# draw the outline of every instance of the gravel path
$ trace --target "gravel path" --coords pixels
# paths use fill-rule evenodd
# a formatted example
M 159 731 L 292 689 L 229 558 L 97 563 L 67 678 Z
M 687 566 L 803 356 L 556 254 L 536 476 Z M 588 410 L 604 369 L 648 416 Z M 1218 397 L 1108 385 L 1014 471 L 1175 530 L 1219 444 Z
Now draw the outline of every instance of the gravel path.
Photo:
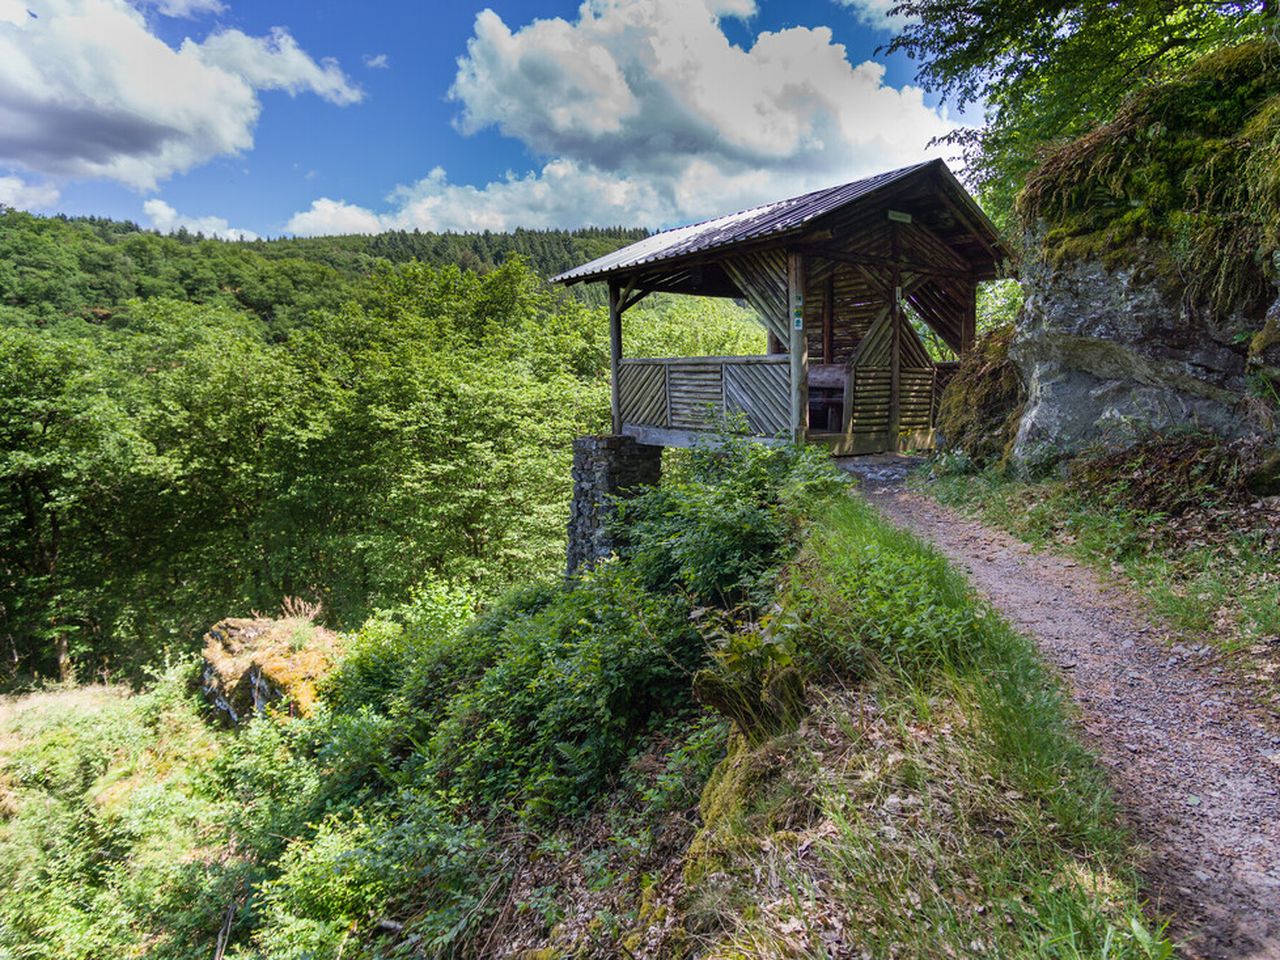
M 1176 917 L 1174 931 L 1186 956 L 1198 958 L 1280 958 L 1280 738 L 1263 728 L 1246 698 L 1218 675 L 1207 650 L 1173 645 L 1141 613 L 1137 602 L 1073 561 L 1032 550 L 1009 535 L 957 515 L 924 496 L 905 491 L 893 469 L 865 479 L 863 493 L 893 521 L 929 541 L 968 573 L 973 584 L 1019 629 L 1036 640 L 1047 658 L 1065 673 L 1088 741 L 1109 769 L 1118 798 L 1149 855 L 1144 869 L 1158 909 Z

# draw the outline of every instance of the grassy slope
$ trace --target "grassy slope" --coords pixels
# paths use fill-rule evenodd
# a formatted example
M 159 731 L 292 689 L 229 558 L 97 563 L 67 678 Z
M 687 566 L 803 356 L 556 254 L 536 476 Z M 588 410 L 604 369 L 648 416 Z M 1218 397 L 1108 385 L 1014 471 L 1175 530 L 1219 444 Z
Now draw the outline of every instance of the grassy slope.
M 1202 642 L 1217 648 L 1255 684 L 1255 690 L 1274 704 L 1280 703 L 1280 661 L 1273 639 L 1280 635 L 1280 575 L 1277 571 L 1275 534 L 1255 526 L 1259 512 L 1252 506 L 1225 505 L 1220 509 L 1208 501 L 1189 518 L 1172 525 L 1168 516 L 1156 510 L 1140 510 L 1077 490 L 1063 480 L 1024 481 L 993 470 L 975 474 L 941 475 L 920 483 L 921 489 L 944 504 L 962 510 L 1010 532 L 1034 546 L 1066 553 L 1108 576 L 1123 576 L 1151 606 L 1152 610 L 1191 642 Z
M 631 758 L 614 788 L 588 809 L 565 813 L 552 831 L 508 824 L 496 850 L 508 868 L 467 916 L 493 908 L 451 955 L 466 956 L 487 944 L 519 943 L 531 957 L 642 956 L 916 956 L 1164 957 L 1166 946 L 1146 933 L 1127 838 L 1115 825 L 1103 777 L 1069 732 L 1065 702 L 1029 644 L 978 602 L 940 556 L 883 522 L 861 501 L 843 499 L 815 514 L 800 553 L 783 572 L 775 606 L 761 618 L 713 641 L 717 668 L 758 681 L 799 669 L 808 680 L 801 706 L 775 726 L 737 730 L 706 715 L 680 713 Z M 242 938 L 232 953 L 241 956 L 380 956 L 413 931 L 415 911 L 435 894 L 420 890 L 401 906 L 377 890 L 382 801 L 357 805 L 355 820 L 308 827 L 284 847 L 262 896 L 246 901 L 244 885 L 263 875 L 232 830 L 245 799 L 220 791 L 218 771 L 253 764 L 262 784 L 277 783 L 279 804 L 333 772 L 342 743 L 323 744 L 314 770 L 290 754 L 304 738 L 281 736 L 270 719 L 239 735 L 210 731 L 179 673 L 132 699 L 69 692 L 8 703 L 0 717 L 0 855 L 12 891 L 0 898 L 0 957 L 89 957 L 103 954 L 207 956 L 229 902 L 269 920 L 257 950 Z M 402 856 L 418 845 L 409 822 L 394 839 Z M 345 724 L 350 737 L 373 719 L 356 711 Z M 388 914 L 405 927 L 401 935 L 373 923 Z
M 796 641 L 816 650 L 832 644 L 862 653 L 866 667 L 860 684 L 845 669 L 810 686 L 811 713 L 797 730 L 755 743 L 738 734 L 703 797 L 706 828 L 684 869 L 692 884 L 689 928 L 716 930 L 715 957 L 830 956 L 910 956 L 1141 957 L 1166 955 L 1167 945 L 1147 932 L 1127 839 L 1115 824 L 1108 791 L 1098 767 L 1072 737 L 1064 698 L 1030 644 L 974 598 L 961 577 L 934 551 L 880 519 L 863 503 L 849 500 L 821 519 L 790 575 L 782 604 L 796 616 Z

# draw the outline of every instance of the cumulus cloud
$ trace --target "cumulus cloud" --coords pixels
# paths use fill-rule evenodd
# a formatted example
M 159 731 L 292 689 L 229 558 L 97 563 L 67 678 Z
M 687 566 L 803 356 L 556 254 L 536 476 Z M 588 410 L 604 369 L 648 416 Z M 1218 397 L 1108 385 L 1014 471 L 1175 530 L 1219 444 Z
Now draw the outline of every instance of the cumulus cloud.
M 0 176 L 0 206 L 29 210 L 36 210 L 51 207 L 58 201 L 61 192 L 52 184 L 32 184 L 14 176 Z
M 201 233 L 208 237 L 230 240 L 257 240 L 258 235 L 250 231 L 230 227 L 227 219 L 215 216 L 191 217 L 182 215 L 171 205 L 157 198 L 148 200 L 143 204 L 143 209 L 153 228 L 166 234 L 184 228 L 190 233 Z
M 318 62 L 299 47 L 293 37 L 283 28 L 273 28 L 266 37 L 251 37 L 237 30 L 227 30 L 213 34 L 201 44 L 184 43 L 184 52 L 190 45 L 203 63 L 237 77 L 257 90 L 279 89 L 295 95 L 301 92 L 312 92 L 337 105 L 348 105 L 362 100 L 363 93 L 348 80 L 335 59 L 327 58 Z
M 388 55 L 384 53 L 378 54 L 366 54 L 362 59 L 365 66 L 370 69 L 385 69 L 389 68 L 390 64 Z
M 910 21 L 906 16 L 890 13 L 901 0 L 835 0 L 842 5 L 851 9 L 859 20 L 873 27 L 893 32 L 900 30 Z
M 16 167 L 54 177 L 104 177 L 141 189 L 154 189 L 159 181 L 218 157 L 250 149 L 261 108 L 258 92 L 275 88 L 294 94 L 310 91 L 338 105 L 356 102 L 362 95 L 333 61 L 315 61 L 282 29 L 263 37 L 251 37 L 237 30 L 218 31 L 200 43 L 189 38 L 176 50 L 153 34 L 141 10 L 124 0 L 0 0 L 0 166 Z M 171 0 L 172 9 L 198 9 L 201 2 Z
M 225 4 L 218 0 L 148 0 L 158 12 L 166 16 L 176 18 L 195 18 L 201 16 L 223 13 L 227 8 Z
M 758 34 L 748 48 L 732 44 L 722 27 L 722 18 L 754 15 L 753 0 L 588 0 L 575 20 L 543 19 L 514 30 L 490 9 L 479 14 L 449 94 L 461 107 L 456 126 L 467 134 L 494 127 L 546 159 L 539 170 L 474 187 L 451 183 L 441 170 L 388 196 L 388 211 L 379 213 L 326 199 L 294 218 L 289 228 L 306 233 L 340 212 L 347 222 L 433 229 L 470 229 L 644 222 L 653 226 L 701 217 L 813 189 L 939 155 L 929 142 L 955 128 L 945 114 L 926 105 L 920 88 L 887 86 L 883 65 L 869 61 L 854 64 L 827 28 L 798 27 Z
M 313 202 L 308 210 L 294 214 L 286 226 L 286 232 L 307 236 L 368 233 L 376 233 L 386 229 L 378 215 L 364 208 L 329 198 L 322 198 Z

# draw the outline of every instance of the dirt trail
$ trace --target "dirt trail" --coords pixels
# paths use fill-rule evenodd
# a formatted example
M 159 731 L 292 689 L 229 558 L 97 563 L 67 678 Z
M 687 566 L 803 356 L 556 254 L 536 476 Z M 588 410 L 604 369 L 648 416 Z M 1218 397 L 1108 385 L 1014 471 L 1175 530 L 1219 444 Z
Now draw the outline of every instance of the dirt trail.
M 1070 560 L 1034 551 L 1010 536 L 953 513 L 924 496 L 903 490 L 898 471 L 879 469 L 862 488 L 866 496 L 894 522 L 915 532 L 968 572 L 973 584 L 1019 629 L 1036 640 L 1047 658 L 1063 671 L 1079 709 L 1086 740 L 1100 755 L 1129 819 L 1150 854 L 1145 869 L 1158 908 L 1176 916 L 1174 932 L 1187 956 L 1199 958 L 1280 958 L 1280 738 L 1264 729 L 1247 698 L 1219 675 L 1206 649 L 1171 645 L 1131 597 Z

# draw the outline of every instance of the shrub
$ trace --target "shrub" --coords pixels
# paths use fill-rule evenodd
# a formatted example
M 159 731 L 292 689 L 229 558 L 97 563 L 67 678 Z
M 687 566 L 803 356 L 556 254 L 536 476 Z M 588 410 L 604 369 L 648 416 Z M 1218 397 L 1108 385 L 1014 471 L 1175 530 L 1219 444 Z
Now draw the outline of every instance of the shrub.
M 800 446 L 768 447 L 742 438 L 724 437 L 717 447 L 699 449 L 676 461 L 663 483 L 619 505 L 617 522 L 628 544 L 621 553 L 649 590 L 685 590 L 696 602 L 726 605 L 766 598 L 788 547 L 797 541 L 807 508 L 845 489 L 850 481 L 822 451 Z
M 604 566 L 530 616 L 509 621 L 497 638 L 503 653 L 477 681 L 449 704 L 447 715 L 430 741 L 430 767 L 440 781 L 466 800 L 483 805 L 512 803 L 530 812 L 565 812 L 598 793 L 656 717 L 690 708 L 689 679 L 704 655 L 704 645 L 690 618 L 687 600 L 646 591 L 627 568 Z

